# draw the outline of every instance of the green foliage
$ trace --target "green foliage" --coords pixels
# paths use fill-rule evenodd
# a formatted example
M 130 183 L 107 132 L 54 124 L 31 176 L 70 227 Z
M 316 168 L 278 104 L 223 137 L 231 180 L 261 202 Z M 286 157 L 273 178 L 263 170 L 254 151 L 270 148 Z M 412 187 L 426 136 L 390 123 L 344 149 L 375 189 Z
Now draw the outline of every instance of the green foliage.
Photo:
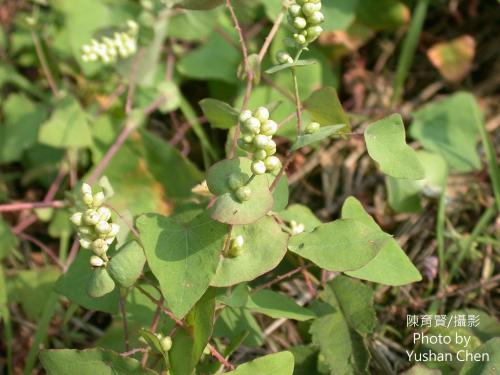
M 70 148 L 87 147 L 92 144 L 91 132 L 87 120 L 86 115 L 80 105 L 74 97 L 68 96 L 58 102 L 53 112 L 48 120 L 41 125 L 38 139 L 40 143 L 59 148 Z
M 400 115 L 394 114 L 370 125 L 365 131 L 364 135 L 369 155 L 379 164 L 381 171 L 390 176 L 403 179 L 419 180 L 424 178 L 425 174 L 424 170 L 419 161 L 414 150 L 406 144 L 404 125 Z
M 471 94 L 464 92 L 459 92 L 444 99 L 426 105 L 412 114 L 414 119 L 410 129 L 410 134 L 422 143 L 423 147 L 440 155 L 446 160 L 451 169 L 460 172 L 468 172 L 479 169 L 481 163 L 476 149 L 481 119 L 477 115 L 480 111 L 477 102 Z
M 315 228 L 313 232 L 308 233 L 304 233 L 291 237 L 289 244 L 289 249 L 293 252 L 303 257 L 312 261 L 322 268 L 332 271 L 350 271 L 358 269 L 365 265 L 376 256 L 390 238 L 390 236 L 359 221 L 352 219 L 341 219 L 326 224 L 322 224 Z
M 254 176 L 247 185 L 251 191 L 249 199 L 242 202 L 228 186 L 228 178 L 232 175 L 237 175 L 243 181 L 249 181 L 252 175 L 251 168 L 252 162 L 246 158 L 238 158 L 229 160 L 227 159 L 217 163 L 210 168 L 207 173 L 207 183 L 208 187 L 213 194 L 217 195 L 217 199 L 214 204 L 211 210 L 211 215 L 214 219 L 223 223 L 234 224 L 250 224 L 262 217 L 270 210 L 273 205 L 273 198 L 269 189 L 268 178 L 264 175 Z
M 10 254 L 13 249 L 17 248 L 19 241 L 17 237 L 13 234 L 10 228 L 5 221 L 0 218 L 0 260 L 4 258 Z
M 125 358 L 114 352 L 100 349 L 77 350 L 71 350 L 67 349 L 43 351 L 40 356 L 41 362 L 49 375 L 64 375 L 68 374 L 83 375 L 94 373 L 101 375 L 128 375 L 133 373 L 139 375 L 156 374 L 151 370 L 142 368 L 139 361 L 131 358 Z
M 367 368 L 370 355 L 364 340 L 373 331 L 376 321 L 375 312 L 373 308 L 373 293 L 370 288 L 343 276 L 339 276 L 332 281 L 320 296 L 328 305 L 325 314 L 313 322 L 310 331 L 314 342 L 318 347 L 326 362 L 331 370 L 342 374 L 351 372 L 358 373 L 367 373 Z
M 137 280 L 141 274 L 146 260 L 142 247 L 134 240 L 123 245 L 111 259 L 107 267 L 107 270 L 112 278 L 120 285 L 124 287 L 131 287 Z
M 295 151 L 301 148 L 323 140 L 328 138 L 334 135 L 341 134 L 340 130 L 344 129 L 346 125 L 340 124 L 342 125 L 332 125 L 322 126 L 317 132 L 310 134 L 300 134 L 292 145 L 290 149 L 291 151 Z
M 228 104 L 218 100 L 210 98 L 206 98 L 199 102 L 204 114 L 213 127 L 225 129 L 229 129 L 236 125 L 238 121 L 239 114 L 237 110 L 228 105 Z
M 496 337 L 498 338 L 493 338 L 482 345 L 475 350 L 473 354 L 485 353 L 489 354 L 489 361 L 470 361 L 464 364 L 460 372 L 460 375 L 484 375 L 488 374 L 493 373 L 498 370 L 498 366 L 500 362 L 500 338 Z
M 226 374 L 237 375 L 249 375 L 269 373 L 280 375 L 292 375 L 294 366 L 294 360 L 293 355 L 289 352 L 285 351 L 265 356 L 239 366 L 236 370 L 228 372 Z
M 141 215 L 137 221 L 137 226 L 141 235 L 148 264 L 160 284 L 160 288 L 166 299 L 166 304 L 178 318 L 183 318 L 206 291 L 215 274 L 221 252 L 228 229 L 225 225 L 212 220 L 204 213 L 187 223 L 181 223 L 172 218 L 151 214 Z
M 343 124 L 345 129 L 340 133 L 345 133 L 350 131 L 350 123 L 348 118 L 343 109 L 337 94 L 337 91 L 332 87 L 325 87 L 312 93 L 310 97 L 303 102 L 306 111 L 310 114 L 312 119 L 322 125 Z
M 376 282 L 388 285 L 404 285 L 421 280 L 421 275 L 401 248 L 395 239 L 390 238 L 383 246 L 379 253 L 370 261 L 362 267 L 356 270 L 346 272 L 347 275 L 370 281 Z M 345 202 L 342 208 L 342 218 L 358 220 L 368 226 L 383 233 L 379 226 L 375 222 L 371 216 L 365 211 L 360 202 L 353 197 L 349 197 Z

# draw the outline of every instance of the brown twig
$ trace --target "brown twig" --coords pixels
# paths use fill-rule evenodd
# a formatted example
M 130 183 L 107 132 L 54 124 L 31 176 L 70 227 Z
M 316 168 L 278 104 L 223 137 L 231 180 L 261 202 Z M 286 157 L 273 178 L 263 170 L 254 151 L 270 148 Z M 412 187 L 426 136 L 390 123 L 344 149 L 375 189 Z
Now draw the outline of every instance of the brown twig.
M 69 204 L 65 201 L 59 201 L 39 202 L 24 202 L 12 203 L 0 205 L 0 212 L 10 212 L 23 210 L 27 209 L 48 208 L 64 208 Z
M 264 43 L 258 55 L 259 57 L 259 61 L 262 62 L 262 61 L 265 56 L 270 45 L 276 34 L 279 29 L 281 23 L 284 16 L 284 12 L 282 11 L 278 16 L 275 21 L 267 37 L 266 38 Z
M 150 332 L 155 333 L 161 316 L 161 313 L 163 305 L 163 297 L 160 297 L 160 300 L 156 301 L 157 305 L 157 308 L 154 315 L 150 328 Z M 141 363 L 142 367 L 146 366 L 149 355 L 149 352 L 145 352 L 142 358 Z
M 268 282 L 258 286 L 253 289 L 253 293 L 259 290 L 270 288 L 269 287 L 290 277 L 311 267 L 312 267 L 312 264 L 307 264 L 294 269 L 282 275 L 277 276 L 276 278 Z
M 62 269 L 64 270 L 65 266 L 61 263 L 59 259 L 50 248 L 37 239 L 31 236 L 24 233 L 19 233 L 18 235 L 20 238 L 28 241 L 31 242 L 38 247 L 50 258 Z
M 143 353 L 148 351 L 148 349 L 146 348 L 134 348 L 134 349 L 124 352 L 123 352 L 119 354 L 123 357 L 127 357 L 133 355 L 137 353 Z

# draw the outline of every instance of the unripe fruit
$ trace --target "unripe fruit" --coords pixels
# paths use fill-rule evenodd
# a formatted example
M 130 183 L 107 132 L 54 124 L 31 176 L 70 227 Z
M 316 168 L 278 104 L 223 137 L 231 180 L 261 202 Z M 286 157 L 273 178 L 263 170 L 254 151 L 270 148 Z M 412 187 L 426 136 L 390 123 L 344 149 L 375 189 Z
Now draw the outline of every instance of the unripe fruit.
M 100 256 L 104 255 L 107 251 L 108 249 L 108 245 L 105 240 L 101 239 L 97 239 L 92 242 L 92 249 L 95 254 Z
M 243 184 L 243 183 L 239 177 L 235 175 L 230 175 L 228 178 L 228 185 L 230 189 L 234 191 L 241 187 Z
M 102 267 L 104 264 L 104 260 L 98 256 L 94 255 L 90 257 L 90 264 L 94 267 Z
M 92 195 L 92 189 L 90 185 L 86 183 L 83 183 L 81 187 L 81 192 L 83 195 L 88 194 Z
M 306 44 L 306 37 L 304 35 L 298 34 L 294 34 L 293 37 L 296 42 L 300 45 L 302 45 Z
M 90 209 L 86 211 L 83 217 L 84 222 L 88 225 L 94 225 L 98 223 L 100 218 L 99 214 L 94 210 L 92 209 Z
M 288 53 L 283 51 L 279 51 L 276 55 L 276 60 L 281 64 L 289 63 L 293 63 L 293 58 Z
M 98 234 L 108 234 L 111 230 L 111 225 L 106 221 L 100 221 L 96 224 L 95 228 Z
M 316 5 L 312 3 L 307 3 L 303 5 L 301 9 L 304 15 L 308 17 L 312 15 L 316 10 Z
M 309 1 L 307 0 L 296 0 L 296 3 L 300 5 L 303 5 Z
M 249 144 L 253 143 L 254 137 L 249 135 L 246 135 L 242 137 L 243 142 L 247 143 L 245 144 Z
M 295 28 L 299 30 L 303 29 L 307 26 L 307 22 L 305 18 L 301 17 L 295 17 L 293 20 L 292 24 Z
M 324 20 L 324 14 L 319 11 L 315 11 L 312 15 L 307 18 L 308 23 L 315 25 L 322 23 Z
M 76 226 L 80 226 L 82 224 L 82 220 L 83 214 L 80 212 L 76 212 L 70 217 L 70 221 Z
M 241 255 L 243 253 L 244 249 L 241 247 L 235 247 L 231 246 L 228 251 L 228 255 L 231 257 L 237 257 Z
M 276 144 L 273 140 L 269 140 L 267 146 L 266 145 L 265 149 L 268 155 L 272 155 L 276 153 Z
M 268 109 L 264 107 L 260 107 L 256 110 L 255 111 L 254 116 L 259 120 L 261 124 L 269 119 L 270 114 Z
M 244 122 L 250 118 L 252 117 L 252 112 L 249 110 L 245 110 L 240 114 L 239 119 L 240 122 Z
M 90 249 L 92 245 L 92 241 L 90 239 L 86 238 L 80 238 L 79 241 L 81 247 L 85 249 Z
M 258 134 L 260 131 L 261 122 L 257 119 L 258 118 L 252 117 L 248 119 L 243 123 L 243 128 L 248 131 L 248 132 L 254 134 Z
M 108 232 L 108 237 L 113 236 L 113 237 L 117 235 L 119 233 L 120 227 L 118 224 L 114 223 L 111 224 L 111 229 L 109 233 Z
M 301 11 L 302 9 L 300 5 L 296 4 L 292 4 L 288 9 L 290 16 L 295 17 L 301 15 Z
M 171 349 L 172 345 L 172 340 L 170 336 L 166 336 L 160 339 L 160 344 L 161 348 L 164 352 L 168 352 Z
M 235 247 L 240 248 L 244 245 L 244 237 L 240 235 L 237 236 L 231 240 L 231 247 Z
M 270 140 L 269 139 L 267 136 L 260 134 L 254 137 L 254 144 L 257 148 L 262 149 L 263 149 L 268 145 Z
M 312 26 L 307 29 L 307 41 L 310 42 L 314 41 L 322 32 L 323 30 L 321 26 Z
M 86 226 L 79 226 L 78 229 L 78 233 L 81 235 L 91 235 L 93 231 L 92 227 Z
M 320 128 L 321 127 L 319 123 L 315 122 L 312 122 L 306 126 L 305 133 L 310 134 L 312 134 L 318 131 Z
M 102 221 L 108 221 L 111 217 L 111 211 L 106 207 L 100 207 L 97 211 L 98 215 L 99 214 L 101 222 Z
M 253 156 L 254 160 L 264 160 L 267 156 L 267 152 L 265 151 L 266 150 L 260 149 L 256 151 Z
M 105 200 L 105 196 L 103 192 L 99 192 L 95 194 L 93 198 L 93 206 L 96 208 L 100 207 L 104 202 Z
M 277 169 L 281 166 L 281 162 L 279 158 L 275 156 L 270 156 L 265 159 L 264 163 L 267 170 L 272 171 Z
M 94 198 L 93 198 L 92 194 L 84 193 L 86 194 L 83 194 L 82 200 L 84 203 L 86 205 L 90 207 L 92 206 Z
M 249 200 L 251 196 L 252 191 L 251 191 L 250 187 L 246 186 L 242 186 L 235 191 L 235 194 L 237 198 L 240 202 L 243 202 Z
M 274 135 L 277 131 L 278 130 L 278 126 L 276 122 L 272 120 L 268 120 L 261 125 L 261 129 L 260 130 L 262 135 L 270 136 Z
M 261 175 L 266 173 L 266 166 L 264 162 L 262 161 L 254 161 L 251 166 L 251 168 L 252 172 L 256 175 Z

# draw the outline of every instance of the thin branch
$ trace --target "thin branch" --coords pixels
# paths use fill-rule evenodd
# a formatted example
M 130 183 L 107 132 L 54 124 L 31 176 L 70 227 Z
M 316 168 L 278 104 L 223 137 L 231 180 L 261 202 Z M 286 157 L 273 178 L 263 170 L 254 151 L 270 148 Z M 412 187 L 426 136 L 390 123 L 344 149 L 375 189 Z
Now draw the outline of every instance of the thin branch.
M 31 31 L 31 34 L 37 55 L 41 65 L 42 69 L 47 80 L 50 88 L 54 96 L 58 98 L 59 91 L 49 67 L 42 48 L 39 39 L 37 35 L 34 31 Z
M 157 301 L 157 308 L 154 315 L 150 328 L 150 332 L 155 333 L 161 316 L 161 309 L 163 306 L 163 297 L 160 297 L 160 300 Z M 142 367 L 146 366 L 149 355 L 149 352 L 145 352 L 142 358 L 141 363 Z
M 128 350 L 130 351 L 120 353 L 120 354 L 122 357 L 126 357 L 131 356 L 137 353 L 143 353 L 148 351 L 148 349 L 146 348 L 134 348 L 136 349 Z
M 278 16 L 275 21 L 267 37 L 266 38 L 264 43 L 258 55 L 259 56 L 259 60 L 261 63 L 271 43 L 280 27 L 282 20 L 284 16 L 284 11 L 282 11 Z
M 238 34 L 243 57 L 243 60 L 247 73 L 249 72 L 248 53 L 242 30 L 231 3 L 231 0 L 226 0 L 226 6 L 228 9 L 236 30 Z
M 140 62 L 144 54 L 144 50 L 145 49 L 141 48 L 134 58 L 129 84 L 125 108 L 125 114 L 129 114 L 132 109 L 135 92 L 137 74 Z
M 0 205 L 0 212 L 10 212 L 23 210 L 27 209 L 48 208 L 63 208 L 68 206 L 68 202 L 57 200 L 59 201 L 39 202 L 26 202 L 12 203 Z
M 273 285 L 286 279 L 311 267 L 312 267 L 312 264 L 308 264 L 299 267 L 288 272 L 282 275 L 278 276 L 274 279 L 268 282 L 258 286 L 253 289 L 252 292 L 255 292 L 264 289 L 266 289 Z
M 28 241 L 31 242 L 38 247 L 50 258 L 62 269 L 64 270 L 65 266 L 61 263 L 59 259 L 50 248 L 37 239 L 31 236 L 24 233 L 19 233 L 18 235 L 20 238 Z

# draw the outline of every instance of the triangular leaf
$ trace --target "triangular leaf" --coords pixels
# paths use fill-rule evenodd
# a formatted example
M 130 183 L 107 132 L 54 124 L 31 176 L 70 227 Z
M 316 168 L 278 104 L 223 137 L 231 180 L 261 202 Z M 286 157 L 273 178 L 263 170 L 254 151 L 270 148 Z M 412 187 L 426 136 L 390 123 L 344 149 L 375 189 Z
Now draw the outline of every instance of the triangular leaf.
M 259 374 L 288 375 L 292 375 L 294 367 L 294 357 L 289 351 L 285 351 L 264 356 L 250 362 L 240 365 L 236 370 L 225 373 L 228 375 L 255 375 Z
M 238 122 L 238 118 L 239 114 L 238 111 L 226 103 L 215 99 L 207 98 L 200 101 L 199 103 L 205 116 L 212 126 L 217 128 L 228 129 L 235 126 Z
M 303 133 L 298 136 L 296 140 L 292 145 L 289 151 L 294 151 L 299 149 L 303 147 L 325 139 L 333 135 L 337 134 L 341 134 L 340 130 L 344 129 L 346 125 L 343 124 L 339 125 L 334 125 L 322 126 L 317 132 L 310 134 Z
M 336 89 L 332 87 L 325 87 L 312 93 L 310 97 L 303 102 L 304 108 L 311 116 L 313 120 L 323 125 L 334 124 L 345 124 L 342 133 L 350 132 L 350 125 L 349 120 L 339 100 Z

